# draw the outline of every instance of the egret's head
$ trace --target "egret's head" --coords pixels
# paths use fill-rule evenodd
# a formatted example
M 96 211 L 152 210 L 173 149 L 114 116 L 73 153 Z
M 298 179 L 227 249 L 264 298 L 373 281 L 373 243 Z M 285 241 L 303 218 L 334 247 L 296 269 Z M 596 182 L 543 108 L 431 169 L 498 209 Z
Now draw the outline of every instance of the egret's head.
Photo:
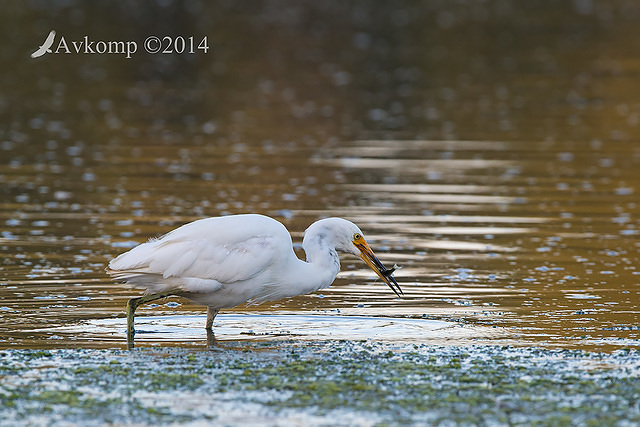
M 306 230 L 303 245 L 304 246 L 307 239 L 316 238 L 333 246 L 337 250 L 352 254 L 361 257 L 365 262 L 394 292 L 399 297 L 404 294 L 392 274 L 396 269 L 387 269 L 376 256 L 363 236 L 362 232 L 357 225 L 349 221 L 339 218 L 327 218 L 318 221 L 313 224 Z

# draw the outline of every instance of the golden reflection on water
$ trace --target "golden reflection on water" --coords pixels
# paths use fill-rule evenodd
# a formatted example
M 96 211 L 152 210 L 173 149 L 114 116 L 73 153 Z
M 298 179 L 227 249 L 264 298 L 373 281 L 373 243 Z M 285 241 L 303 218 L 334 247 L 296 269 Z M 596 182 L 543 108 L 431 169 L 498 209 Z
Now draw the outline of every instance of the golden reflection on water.
M 384 263 L 404 266 L 396 274 L 407 296 L 400 301 L 357 260 L 343 256 L 343 270 L 333 287 L 316 294 L 234 311 L 244 312 L 341 314 L 368 316 L 437 317 L 506 328 L 516 340 L 591 348 L 638 346 L 640 288 L 637 193 L 640 182 L 640 109 L 635 57 L 640 50 L 639 6 L 616 1 L 583 6 L 542 2 L 532 5 L 483 2 L 460 6 L 446 2 L 430 5 L 371 2 L 363 5 L 292 3 L 275 10 L 260 2 L 247 6 L 213 2 L 193 8 L 177 4 L 156 12 L 153 19 L 134 6 L 127 10 L 96 4 L 51 5 L 29 10 L 29 5 L 12 6 L 0 20 L 5 39 L 17 40 L 0 54 L 11 69 L 2 73 L 0 104 L 0 247 L 4 255 L 0 270 L 0 347 L 74 345 L 70 337 L 30 330 L 121 316 L 126 299 L 139 293 L 110 281 L 102 271 L 110 258 L 141 242 L 199 217 L 258 211 L 284 221 L 298 243 L 306 226 L 322 216 L 342 216 L 358 222 Z M 209 56 L 140 56 L 130 59 L 84 55 L 47 56 L 34 63 L 27 56 L 52 26 L 61 34 L 92 33 L 114 38 L 143 40 L 147 32 L 165 31 L 168 26 L 177 32 L 207 34 L 216 45 Z M 142 314 L 203 313 L 202 308 L 171 298 L 175 304 L 147 308 Z M 125 25 L 135 15 L 138 25 Z

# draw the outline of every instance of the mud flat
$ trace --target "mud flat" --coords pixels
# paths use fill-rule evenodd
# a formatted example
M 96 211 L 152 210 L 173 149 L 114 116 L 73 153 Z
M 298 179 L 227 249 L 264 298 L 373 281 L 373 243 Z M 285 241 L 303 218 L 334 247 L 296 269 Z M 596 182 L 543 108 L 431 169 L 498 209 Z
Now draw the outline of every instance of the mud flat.
M 339 340 L 309 340 L 288 339 L 273 341 L 226 341 L 200 348 L 143 346 L 134 350 L 94 349 L 0 350 L 0 425 L 203 425 L 212 422 L 228 425 L 365 425 L 567 425 L 637 425 L 640 421 L 640 351 L 628 349 L 605 353 L 493 345 L 437 346 L 421 344 Z

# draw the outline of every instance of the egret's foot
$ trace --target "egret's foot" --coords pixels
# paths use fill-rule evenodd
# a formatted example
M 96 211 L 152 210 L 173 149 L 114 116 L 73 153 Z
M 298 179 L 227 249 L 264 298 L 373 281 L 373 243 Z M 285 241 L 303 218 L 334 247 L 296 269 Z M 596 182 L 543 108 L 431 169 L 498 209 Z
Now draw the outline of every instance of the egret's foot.
M 212 330 L 213 323 L 215 318 L 219 311 L 219 309 L 215 309 L 211 307 L 207 307 L 207 315 L 206 326 L 205 326 L 208 331 Z
M 134 321 L 135 312 L 138 306 L 150 302 L 173 295 L 173 292 L 164 292 L 166 293 L 151 294 L 136 298 L 129 299 L 126 306 L 127 318 L 127 340 L 128 348 L 131 349 L 134 347 L 134 338 L 135 334 Z
M 210 348 L 217 347 L 217 341 L 215 337 L 215 335 L 212 329 L 206 329 L 207 341 L 207 348 Z

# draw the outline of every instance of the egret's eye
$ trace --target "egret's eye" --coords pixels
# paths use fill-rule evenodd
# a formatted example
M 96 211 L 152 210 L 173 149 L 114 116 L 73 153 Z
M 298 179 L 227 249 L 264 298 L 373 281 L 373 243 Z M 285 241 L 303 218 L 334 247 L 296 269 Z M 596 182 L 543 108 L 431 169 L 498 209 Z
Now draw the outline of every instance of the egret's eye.
M 358 241 L 362 240 L 362 235 L 358 233 L 355 233 L 353 237 L 354 241 Z

